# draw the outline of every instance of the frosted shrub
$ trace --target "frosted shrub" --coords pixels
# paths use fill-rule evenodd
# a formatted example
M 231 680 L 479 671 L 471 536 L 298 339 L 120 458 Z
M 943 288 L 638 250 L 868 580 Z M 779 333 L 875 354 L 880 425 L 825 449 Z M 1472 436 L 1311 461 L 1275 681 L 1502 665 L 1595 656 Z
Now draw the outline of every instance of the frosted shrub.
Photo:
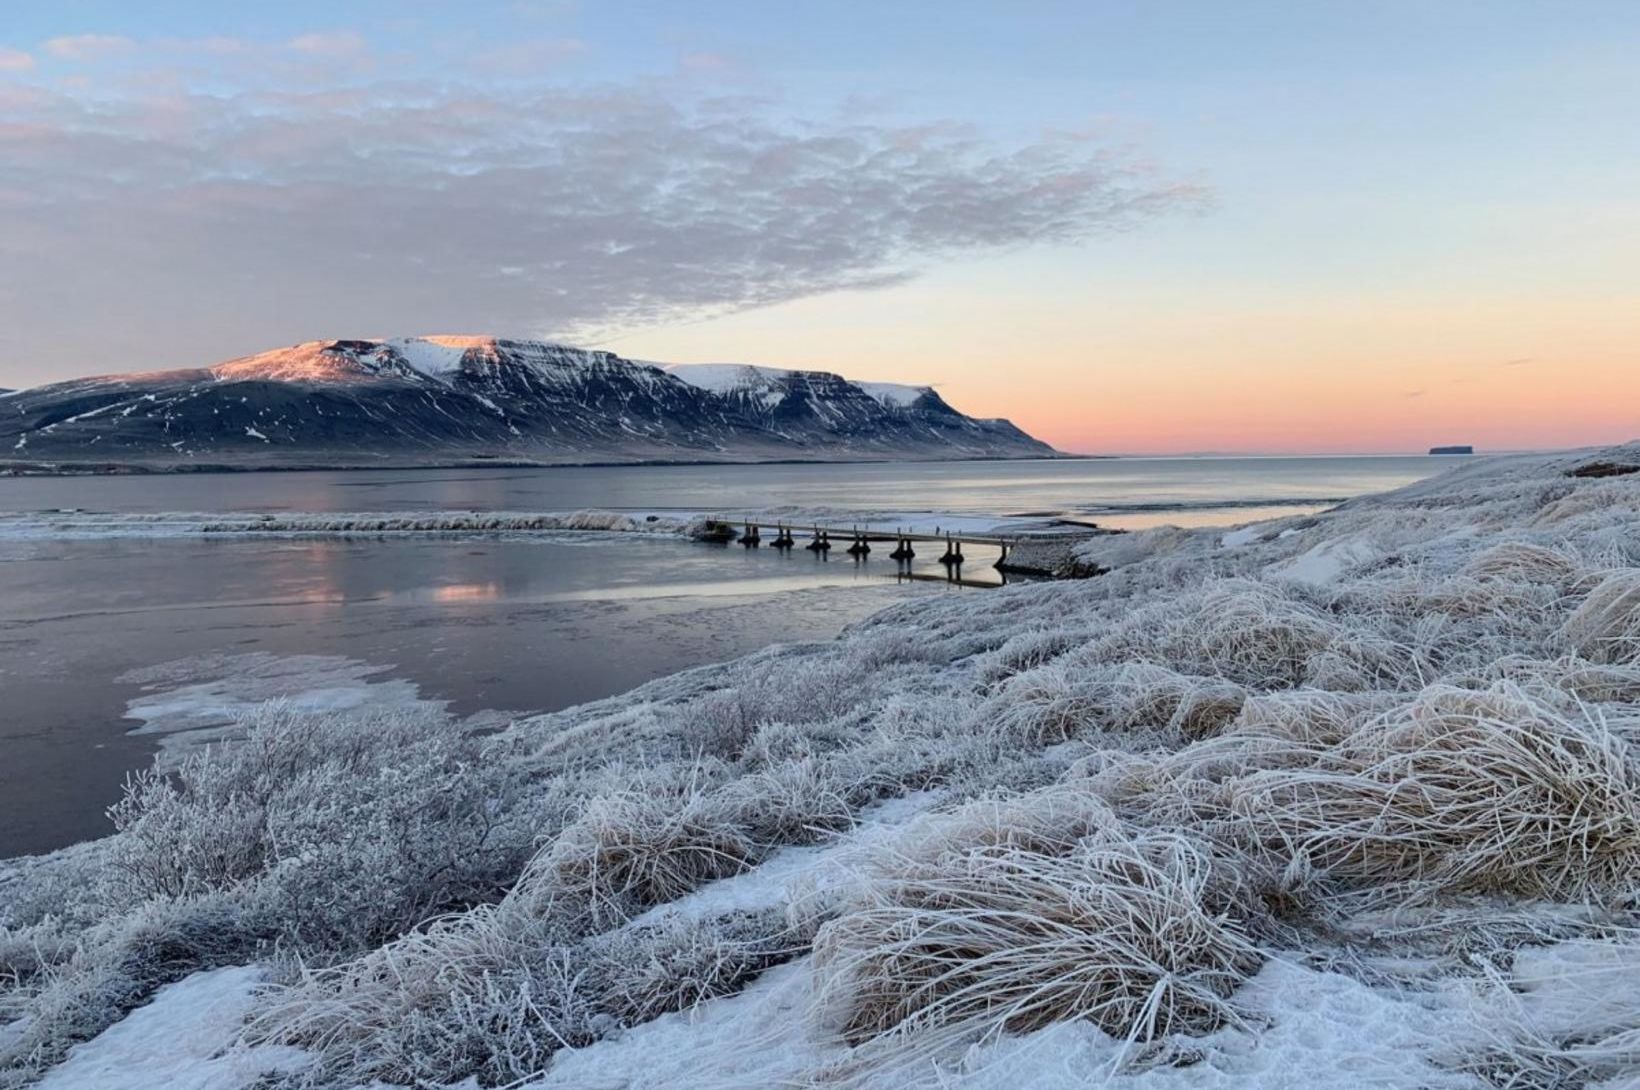
M 551 789 L 526 793 L 527 777 L 519 765 L 482 759 L 486 740 L 463 733 L 444 716 L 393 713 L 348 720 L 299 715 L 274 704 L 251 715 L 244 742 L 191 755 L 173 776 L 137 776 L 113 814 L 118 832 L 95 856 L 84 896 L 106 913 L 105 922 L 81 929 L 73 946 L 37 933 L 38 949 L 56 949 L 54 965 L 33 967 L 24 995 L 30 1016 L 28 1032 L 0 1062 L 29 1070 L 46 1060 L 20 1060 L 16 1056 L 58 1057 L 71 1044 L 100 1031 L 163 985 L 200 969 L 252 960 L 278 945 L 329 961 L 393 937 L 438 912 L 500 897 L 529 856 L 539 827 L 556 828 L 562 806 Z
M 575 943 L 553 940 L 553 927 L 515 902 L 445 919 L 344 966 L 302 973 L 294 982 L 271 991 L 243 1034 L 249 1043 L 298 1045 L 312 1054 L 315 1060 L 284 1083 L 338 1090 L 378 1081 L 399 1085 L 440 1086 L 475 1077 L 482 1086 L 508 1085 L 543 1071 L 560 1048 L 583 1046 L 622 1029 L 735 992 L 767 968 L 795 956 L 803 946 L 778 913 L 738 913 L 702 920 L 667 919 L 654 925 L 630 927 Z
M 117 904 L 235 889 L 244 900 L 281 913 L 288 937 L 311 948 L 345 950 L 395 934 L 444 909 L 498 896 L 526 858 L 538 824 L 522 801 L 525 781 L 513 766 L 483 759 L 484 740 L 464 733 L 442 716 L 395 713 L 351 721 L 328 720 L 273 705 L 252 715 L 243 744 L 191 756 L 173 777 L 137 776 L 113 814 L 120 834 L 110 855 L 109 894 Z M 550 790 L 536 795 L 543 822 L 555 821 Z
M 147 999 L 154 990 L 198 970 L 246 961 L 273 939 L 277 920 L 256 920 L 223 895 L 218 894 L 187 901 L 157 901 L 98 926 L 64 957 L 41 969 L 25 993 L 27 1017 L 19 1033 L 0 1041 L 0 1088 L 27 1086 L 37 1075 L 63 1058 L 72 1046 L 101 1032 Z
M 766 969 L 806 951 L 809 937 L 790 930 L 783 911 L 772 910 L 760 912 L 740 912 L 703 920 L 669 917 L 654 925 L 600 936 L 587 945 L 588 981 L 597 993 L 597 1010 L 625 1029 L 668 1013 L 690 1009 L 708 1000 L 737 992 Z
M 1223 915 L 1212 891 L 1209 860 L 1184 837 L 1161 834 L 1128 836 L 1113 829 L 1085 837 L 1064 854 L 1043 854 L 1003 844 L 950 851 L 933 860 L 884 858 L 868 871 L 836 919 L 823 926 L 815 943 L 820 1018 L 871 1058 L 875 1073 L 1006 1032 L 1023 1034 L 1057 1021 L 1086 1019 L 1118 1038 L 1146 1042 L 1163 1033 L 1208 1030 L 1235 1018 L 1228 997 L 1260 961 L 1251 945 Z
M 528 946 L 496 926 L 497 914 L 486 908 L 392 943 L 354 962 L 328 969 L 304 972 L 295 983 L 269 992 L 243 1034 L 250 1043 L 296 1045 L 311 1053 L 314 1062 L 286 1081 L 297 1086 L 341 1088 L 381 1081 L 399 1085 L 434 1086 L 477 1075 L 483 1085 L 501 1085 L 539 1072 L 558 1048 L 595 1040 L 595 1013 L 579 982 L 583 969 L 566 946 Z

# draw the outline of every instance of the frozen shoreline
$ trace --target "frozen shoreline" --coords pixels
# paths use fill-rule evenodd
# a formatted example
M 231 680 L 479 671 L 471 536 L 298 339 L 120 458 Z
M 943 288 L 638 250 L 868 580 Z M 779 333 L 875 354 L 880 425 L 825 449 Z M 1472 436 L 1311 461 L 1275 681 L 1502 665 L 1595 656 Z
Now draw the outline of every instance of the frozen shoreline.
M 269 718 L 253 745 L 192 764 L 180 795 L 155 787 L 128 812 L 124 833 L 86 849 L 0 867 L 0 963 L 18 976 L 0 995 L 0 1087 L 89 1052 L 115 1063 L 124 1013 L 192 969 L 265 963 L 272 944 L 300 950 L 312 968 L 257 998 L 252 976 L 207 978 L 241 986 L 252 1028 L 210 1072 L 180 1053 L 170 1073 L 229 1090 L 261 1059 L 329 1088 L 535 1078 L 528 1086 L 1068 1086 L 1102 1070 L 1119 1086 L 1496 1086 L 1489 1072 L 1518 1071 L 1616 1086 L 1640 1074 L 1629 1040 L 1640 1028 L 1640 926 L 1629 896 L 1640 865 L 1640 475 L 1575 476 L 1584 463 L 1640 464 L 1634 445 L 1601 452 L 1481 461 L 1397 491 L 1228 532 L 1163 528 L 1080 542 L 1074 555 L 1107 575 L 894 606 L 830 643 L 788 647 L 662 679 L 623 695 L 458 742 L 434 713 L 355 725 Z M 1117 919 L 1090 930 L 1133 949 L 1074 945 L 1037 961 L 1008 920 L 1051 929 L 1063 898 L 1017 899 L 1066 877 L 1121 906 Z M 965 989 L 1008 1002 L 1050 1003 L 1056 978 L 1087 972 L 1109 1006 L 1044 1006 L 1044 1018 L 1016 1021 L 959 1004 Z M 155 1016 L 180 1027 L 209 1013 L 186 988 L 160 993 Z M 345 906 L 298 922 L 280 908 L 292 900 Z M 859 1010 L 862 995 L 905 996 L 892 1015 Z M 160 939 L 185 953 L 156 968 L 140 953 Z M 1147 901 L 1164 895 L 1166 912 L 1128 935 Z M 1145 1029 L 1144 996 L 1175 1020 Z M 997 943 L 995 958 L 961 964 L 977 943 Z M 1180 922 L 1190 927 L 1154 951 L 1144 944 Z M 961 988 L 940 986 L 940 965 L 961 967 Z M 964 908 L 932 910 L 931 889 Z

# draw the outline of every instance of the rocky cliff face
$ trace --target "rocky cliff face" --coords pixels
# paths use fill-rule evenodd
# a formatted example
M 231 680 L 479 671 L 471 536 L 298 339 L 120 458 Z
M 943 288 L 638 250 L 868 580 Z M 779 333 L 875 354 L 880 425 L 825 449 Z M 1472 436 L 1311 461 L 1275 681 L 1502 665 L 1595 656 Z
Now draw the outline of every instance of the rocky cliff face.
M 109 375 L 12 392 L 0 399 L 0 464 L 166 469 L 463 464 L 478 461 L 556 464 L 603 462 L 1004 458 L 1054 456 L 1054 450 L 1005 421 L 971 418 L 951 408 L 931 389 L 849 381 L 835 374 L 726 365 L 679 366 L 670 370 L 599 351 L 488 336 L 310 342 L 201 369 Z

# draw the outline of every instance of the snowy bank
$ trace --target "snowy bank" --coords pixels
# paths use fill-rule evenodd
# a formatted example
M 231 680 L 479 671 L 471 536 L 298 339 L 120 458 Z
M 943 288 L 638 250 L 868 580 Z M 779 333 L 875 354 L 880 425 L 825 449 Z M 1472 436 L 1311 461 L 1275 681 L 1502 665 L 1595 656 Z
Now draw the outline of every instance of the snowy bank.
M 1094 1081 L 1132 1088 L 1618 1086 L 1640 1080 L 1640 917 L 1640 475 L 1584 469 L 1640 464 L 1640 445 L 1592 453 L 1477 462 L 1405 489 L 1235 531 L 1160 529 L 1081 541 L 1074 553 L 1101 576 L 904 603 L 825 643 L 777 648 L 493 732 L 463 730 L 437 707 L 313 713 L 280 706 L 251 711 L 244 741 L 186 757 L 174 777 L 139 777 L 115 811 L 116 835 L 70 852 L 0 866 L 0 1087 L 24 1085 L 90 1055 L 146 1063 L 139 1019 L 250 965 L 275 983 L 198 1030 L 222 1090 L 267 1057 L 270 1087 L 1071 1087 Z
M 683 534 L 689 529 L 691 518 L 588 510 L 564 513 L 485 511 L 393 512 L 283 512 L 276 514 L 233 512 L 185 512 L 119 513 L 63 510 L 55 511 L 0 513 L 0 539 L 79 539 L 213 535 L 368 536 L 411 534 L 502 534 L 553 531 L 589 531 L 617 533 Z

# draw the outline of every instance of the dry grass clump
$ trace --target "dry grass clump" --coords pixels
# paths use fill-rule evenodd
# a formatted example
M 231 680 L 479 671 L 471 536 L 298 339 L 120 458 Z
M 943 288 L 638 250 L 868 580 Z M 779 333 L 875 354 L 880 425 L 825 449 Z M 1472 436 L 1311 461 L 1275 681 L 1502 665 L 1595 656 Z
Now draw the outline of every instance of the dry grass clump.
M 1640 569 L 1627 569 L 1610 574 L 1596 586 L 1566 620 L 1560 631 L 1561 637 L 1573 652 L 1593 662 L 1605 664 L 1640 662 Z
M 1477 579 L 1506 579 L 1532 583 L 1560 585 L 1576 578 L 1581 569 L 1578 559 L 1563 548 L 1544 546 L 1522 541 L 1506 541 L 1482 551 L 1464 566 L 1465 573 Z
M 1570 654 L 1551 660 L 1529 658 L 1522 656 L 1506 656 L 1491 664 L 1480 676 L 1482 686 L 1495 680 L 1505 680 L 1563 695 L 1574 701 L 1601 704 L 1640 704 L 1640 664 L 1595 664 Z
M 724 800 L 740 825 L 759 841 L 771 844 L 804 844 L 817 842 L 852 827 L 857 806 L 870 799 L 869 786 L 840 773 L 835 765 L 814 757 L 805 757 L 744 776 L 723 789 Z
M 1041 856 L 1062 856 L 1071 852 L 1083 838 L 1111 831 L 1118 824 L 1108 804 L 1086 784 L 1072 781 L 1018 794 L 972 799 L 952 808 L 924 815 L 910 823 L 895 839 L 894 854 L 896 858 L 931 862 L 953 852 L 986 849 L 1023 852 Z
M 1317 668 L 1326 671 L 1333 687 L 1364 689 L 1379 687 L 1407 674 L 1409 652 L 1377 634 L 1359 618 L 1348 625 L 1298 589 L 1232 578 L 1136 611 L 1078 658 L 1111 663 L 1136 660 L 1163 663 L 1178 673 L 1218 679 L 1254 690 L 1294 688 L 1310 683 Z
M 1001 647 L 991 654 L 981 674 L 980 682 L 990 684 L 1005 681 L 1013 676 L 1037 669 L 1095 638 L 1093 632 L 1056 629 L 1026 631 L 1011 638 Z
M 531 865 L 520 885 L 545 881 L 550 895 L 565 895 L 584 901 L 595 920 L 624 919 L 636 910 L 678 899 L 712 880 L 735 875 L 755 865 L 764 850 L 737 821 L 735 811 L 719 796 L 697 791 L 679 797 L 623 792 L 595 797 Z
M 1342 692 L 1307 688 L 1252 695 L 1245 701 L 1238 716 L 1224 732 L 1237 737 L 1254 736 L 1285 739 L 1307 745 L 1327 746 L 1340 744 L 1361 726 L 1394 706 L 1405 702 L 1404 695 L 1382 692 Z
M 1162 666 L 1141 662 L 1091 666 L 1062 660 L 1018 676 L 1004 685 L 979 714 L 982 723 L 998 738 L 1017 744 L 1048 746 L 1097 732 L 1130 734 L 1134 743 L 1156 745 L 1164 740 L 1193 739 L 1213 735 L 1238 714 L 1247 695 L 1240 686 L 1214 678 L 1183 675 Z
M 841 914 L 821 928 L 815 943 L 819 1014 L 848 1041 L 872 1054 L 874 1072 L 1006 1032 L 1023 1034 L 1060 1020 L 1087 1019 L 1114 1036 L 1144 1042 L 1164 1033 L 1205 1031 L 1235 1018 L 1228 997 L 1261 961 L 1250 943 L 1215 905 L 1210 859 L 1183 835 L 1153 833 L 1130 836 L 1113 827 L 1080 839 L 1067 854 L 1046 854 L 1002 842 L 948 851 L 935 858 L 886 856 L 865 872 Z
M 1295 753 L 1262 754 L 1257 760 L 1285 765 L 1252 771 L 1230 784 L 1229 832 L 1246 837 L 1257 851 L 1320 868 L 1330 877 L 1377 889 L 1400 883 L 1422 892 L 1507 892 L 1551 899 L 1596 898 L 1626 891 L 1640 870 L 1640 781 L 1633 752 L 1593 711 L 1574 711 L 1506 684 L 1482 692 L 1441 686 L 1429 688 L 1410 705 L 1356 731 L 1334 748 L 1298 745 Z

